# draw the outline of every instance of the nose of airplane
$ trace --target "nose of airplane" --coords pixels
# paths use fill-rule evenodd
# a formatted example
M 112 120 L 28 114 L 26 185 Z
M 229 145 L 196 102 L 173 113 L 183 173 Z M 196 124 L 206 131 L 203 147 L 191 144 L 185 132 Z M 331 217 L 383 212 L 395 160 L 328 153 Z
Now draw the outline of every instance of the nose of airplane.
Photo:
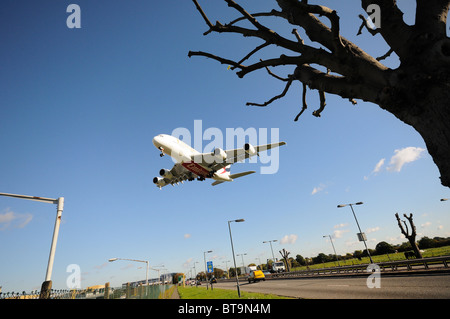
M 159 136 L 155 136 L 152 141 L 155 147 L 159 147 L 160 145 L 160 140 L 159 142 L 160 137 Z

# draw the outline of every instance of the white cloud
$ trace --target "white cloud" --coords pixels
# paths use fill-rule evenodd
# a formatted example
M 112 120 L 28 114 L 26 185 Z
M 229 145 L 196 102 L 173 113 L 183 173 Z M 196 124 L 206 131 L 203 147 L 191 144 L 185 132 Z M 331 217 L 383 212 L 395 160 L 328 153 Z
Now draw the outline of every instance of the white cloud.
M 386 168 L 387 171 L 394 172 L 400 172 L 403 166 L 407 163 L 414 162 L 420 158 L 425 149 L 417 147 L 408 147 L 401 149 L 394 150 L 394 154 L 391 158 L 389 164 Z M 377 163 L 372 171 L 368 176 L 364 176 L 364 180 L 368 180 L 370 175 L 375 175 L 382 171 L 385 163 L 385 158 L 381 158 Z
M 340 238 L 342 237 L 344 233 L 349 232 L 349 230 L 335 230 L 333 233 L 333 237 L 336 238 Z
M 291 235 L 285 235 L 280 241 L 281 244 L 294 244 L 296 241 L 298 237 L 298 236 L 294 234 L 289 234 Z
M 321 184 L 317 187 L 314 187 L 313 191 L 312 191 L 311 195 L 313 195 L 319 192 L 324 190 L 326 186 L 327 185 Z
M 193 258 L 189 258 L 183 263 L 183 267 L 185 268 L 189 268 L 191 264 L 191 263 L 193 260 Z
M 349 223 L 341 223 L 334 226 L 335 229 L 338 228 L 346 227 L 348 224 Z
M 4 230 L 8 228 L 9 227 L 22 228 L 26 226 L 32 219 L 32 215 L 28 213 L 24 214 L 19 214 L 12 211 L 8 208 L 7 208 L 3 214 L 0 214 L 0 230 Z
M 428 222 L 423 223 L 425 224 L 421 224 L 421 226 L 422 228 L 429 227 L 432 223 L 428 221 Z
M 384 165 L 385 159 L 385 158 L 382 158 L 376 165 L 373 171 L 371 172 L 373 173 L 377 173 L 382 169 L 380 168 Z
M 417 147 L 407 147 L 402 149 L 396 150 L 394 151 L 395 155 L 391 157 L 391 159 L 388 167 L 387 168 L 388 171 L 393 171 L 400 172 L 404 164 L 412 162 L 418 160 L 421 156 L 425 149 Z
M 380 230 L 380 227 L 377 226 L 377 227 L 370 228 L 366 230 L 366 233 L 371 233 L 376 232 Z
M 370 175 L 375 175 L 379 172 L 380 172 L 383 165 L 384 165 L 385 159 L 386 158 L 382 158 L 375 166 L 373 170 L 372 171 L 369 176 L 364 176 L 364 180 L 368 180 Z

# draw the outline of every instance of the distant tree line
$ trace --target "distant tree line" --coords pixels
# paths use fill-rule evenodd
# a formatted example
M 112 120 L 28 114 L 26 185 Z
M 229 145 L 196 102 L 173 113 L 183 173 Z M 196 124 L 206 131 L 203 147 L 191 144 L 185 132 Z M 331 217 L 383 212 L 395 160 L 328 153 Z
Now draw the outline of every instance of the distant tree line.
M 293 268 L 336 261 L 336 256 L 333 254 L 329 254 L 319 253 L 318 256 L 306 258 L 299 254 L 297 254 L 295 258 L 291 257 L 288 259 L 291 267 Z M 369 249 L 371 256 L 390 254 L 400 252 L 410 251 L 412 248 L 409 241 L 396 245 L 389 244 L 383 240 L 376 245 L 375 249 Z M 436 248 L 446 246 L 450 246 L 450 237 L 445 238 L 439 237 L 430 238 L 425 236 L 420 239 L 417 243 L 420 249 L 425 250 L 423 249 Z M 346 260 L 356 258 L 360 260 L 368 255 L 366 250 L 356 250 L 352 253 L 347 253 L 344 255 L 338 255 L 338 260 Z M 270 258 L 267 262 L 260 265 L 252 263 L 247 266 L 257 266 L 258 269 L 265 270 L 269 270 L 273 261 Z M 215 266 L 213 275 L 217 278 L 221 278 L 226 277 L 226 271 L 216 267 Z M 238 276 L 242 275 L 239 267 L 236 269 L 232 267 L 228 269 L 230 278 L 235 276 L 237 271 Z M 205 280 L 206 277 L 210 279 L 212 274 L 207 274 L 207 277 L 204 272 L 199 272 L 197 275 L 197 279 L 201 280 Z
M 297 267 L 323 263 L 336 261 L 336 256 L 333 254 L 328 254 L 320 253 L 316 256 L 311 258 L 305 258 L 300 255 L 296 255 L 296 259 L 290 257 L 291 267 Z M 378 255 L 382 255 L 399 252 L 404 252 L 412 249 L 410 242 L 406 242 L 396 245 L 392 245 L 384 241 L 378 243 L 374 249 L 369 249 L 370 254 L 373 256 Z M 441 247 L 450 245 L 450 237 L 445 238 L 441 237 L 436 237 L 432 238 L 426 237 L 422 237 L 417 243 L 420 249 L 425 249 Z M 369 256 L 368 255 L 366 250 L 356 250 L 352 253 L 348 253 L 345 255 L 338 255 L 339 260 L 344 260 L 356 258 L 359 259 Z

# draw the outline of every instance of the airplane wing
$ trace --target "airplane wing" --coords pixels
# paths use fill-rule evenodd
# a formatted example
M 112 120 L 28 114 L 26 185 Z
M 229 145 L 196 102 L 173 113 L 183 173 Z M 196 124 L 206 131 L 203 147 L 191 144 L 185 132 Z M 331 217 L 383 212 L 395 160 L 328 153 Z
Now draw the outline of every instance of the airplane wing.
M 269 144 L 256 146 L 246 143 L 243 148 L 228 150 L 215 149 L 213 153 L 206 153 L 198 154 L 193 156 L 193 161 L 202 165 L 214 171 L 216 171 L 226 166 L 237 162 L 246 159 L 255 155 L 259 155 L 260 152 L 264 151 L 281 146 L 287 144 L 284 142 L 283 142 Z
M 179 163 L 176 163 L 171 170 L 165 170 L 164 174 L 161 174 L 161 177 L 155 177 L 154 179 L 154 183 L 160 188 L 170 184 L 172 185 L 180 182 L 184 182 L 185 180 L 192 179 L 196 178 L 197 176 L 188 170 Z

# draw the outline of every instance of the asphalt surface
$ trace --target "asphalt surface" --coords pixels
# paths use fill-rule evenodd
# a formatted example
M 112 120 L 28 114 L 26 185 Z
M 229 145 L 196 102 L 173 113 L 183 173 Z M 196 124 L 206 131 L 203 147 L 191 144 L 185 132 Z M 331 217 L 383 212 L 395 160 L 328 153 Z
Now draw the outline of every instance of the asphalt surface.
M 240 287 L 241 291 L 267 293 L 297 298 L 314 299 L 450 299 L 450 274 L 431 274 L 429 275 L 401 275 L 394 276 L 382 275 L 378 278 L 360 277 L 341 277 L 286 279 L 268 280 L 250 284 L 245 281 L 240 281 Z M 236 281 L 230 281 L 228 282 L 218 282 L 214 287 L 229 289 L 236 289 Z

